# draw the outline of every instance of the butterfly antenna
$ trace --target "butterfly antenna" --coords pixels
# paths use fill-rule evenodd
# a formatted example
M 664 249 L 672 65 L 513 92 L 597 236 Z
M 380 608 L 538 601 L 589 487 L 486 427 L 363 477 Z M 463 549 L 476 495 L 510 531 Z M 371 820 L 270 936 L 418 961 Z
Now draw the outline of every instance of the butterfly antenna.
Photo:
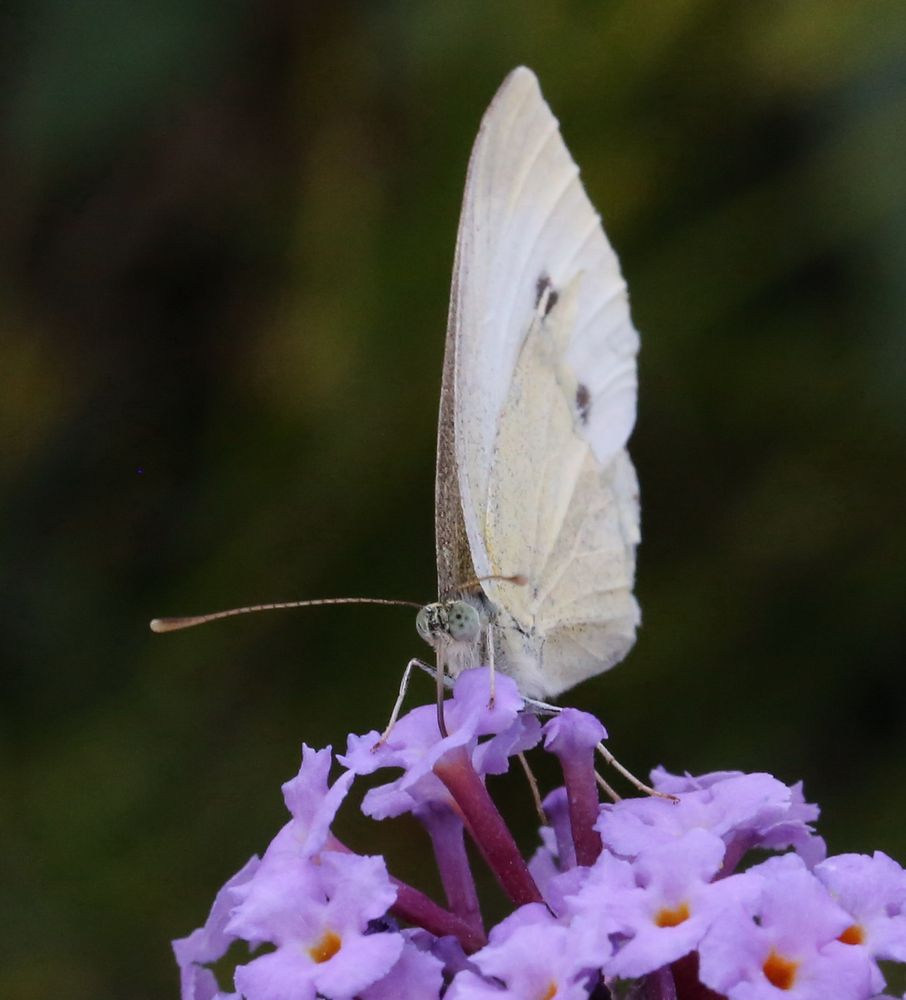
M 347 604 L 364 604 L 402 606 L 420 609 L 422 604 L 403 600 L 346 597 L 342 598 L 319 599 L 271 603 L 248 606 L 194 616 L 155 618 L 150 623 L 150 629 L 157 634 L 181 630 L 221 619 L 264 611 L 290 609 L 315 606 Z

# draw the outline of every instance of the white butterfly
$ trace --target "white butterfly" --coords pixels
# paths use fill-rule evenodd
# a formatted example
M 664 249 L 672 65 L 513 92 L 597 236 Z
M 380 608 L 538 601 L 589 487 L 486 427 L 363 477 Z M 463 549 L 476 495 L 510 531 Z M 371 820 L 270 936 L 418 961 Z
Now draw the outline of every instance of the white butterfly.
M 453 675 L 489 656 L 531 698 L 551 697 L 617 664 L 632 646 L 641 614 L 632 592 L 639 531 L 638 485 L 625 445 L 635 420 L 638 335 L 631 323 L 626 287 L 617 261 L 533 73 L 522 66 L 508 75 L 485 114 L 470 158 L 456 248 L 440 407 L 436 492 L 436 541 L 440 601 L 419 612 L 418 632 L 437 649 L 439 665 Z M 475 578 L 518 575 L 524 582 L 489 579 L 474 583 Z
M 441 395 L 436 482 L 436 528 L 439 601 L 419 610 L 417 630 L 437 650 L 439 678 L 487 661 L 514 677 L 526 698 L 550 698 L 618 663 L 631 648 L 640 616 L 632 591 L 639 530 L 638 485 L 625 445 L 635 419 L 638 336 L 630 320 L 626 288 L 616 259 L 532 71 L 520 66 L 507 77 L 484 115 L 470 160 L 456 248 Z M 249 612 L 338 603 L 409 604 L 404 601 L 342 598 L 271 603 L 194 616 L 153 620 L 152 631 L 167 632 Z M 411 668 L 409 664 L 392 719 L 396 718 Z

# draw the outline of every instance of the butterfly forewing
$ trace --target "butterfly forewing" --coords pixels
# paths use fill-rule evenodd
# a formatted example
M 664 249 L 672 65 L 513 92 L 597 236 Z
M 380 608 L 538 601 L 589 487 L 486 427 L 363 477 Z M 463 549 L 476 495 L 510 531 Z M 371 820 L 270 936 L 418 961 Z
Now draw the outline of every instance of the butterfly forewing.
M 479 575 L 524 573 L 527 587 L 488 581 L 483 589 L 499 610 L 498 649 L 501 667 L 515 675 L 526 694 L 551 695 L 617 663 L 631 645 L 639 613 L 631 592 L 638 530 L 637 486 L 624 446 L 635 417 L 637 335 L 630 321 L 625 285 L 617 261 L 532 72 L 520 67 L 507 78 L 484 116 L 470 161 L 457 244 L 441 408 L 438 465 L 438 573 L 442 594 L 467 567 Z
M 455 372 L 457 349 L 455 332 L 457 327 L 455 312 L 457 303 L 456 284 L 458 266 L 454 265 L 454 282 L 448 322 L 439 411 L 435 492 L 435 529 L 437 562 L 438 594 L 441 599 L 449 599 L 456 589 L 476 575 L 465 530 L 456 459 L 454 418 L 455 410 Z

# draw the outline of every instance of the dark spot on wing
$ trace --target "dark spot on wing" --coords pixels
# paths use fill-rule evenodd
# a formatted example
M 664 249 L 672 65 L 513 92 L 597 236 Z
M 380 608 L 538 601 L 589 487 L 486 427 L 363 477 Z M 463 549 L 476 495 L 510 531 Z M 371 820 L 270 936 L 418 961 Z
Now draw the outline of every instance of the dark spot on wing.
M 575 403 L 578 416 L 583 424 L 587 424 L 591 408 L 591 397 L 588 388 L 584 384 L 579 383 L 576 390 Z
M 539 306 L 547 293 L 546 299 L 544 303 L 544 315 L 547 316 L 558 301 L 559 296 L 558 292 L 554 288 L 550 278 L 546 273 L 542 273 L 537 280 L 536 285 L 536 308 Z

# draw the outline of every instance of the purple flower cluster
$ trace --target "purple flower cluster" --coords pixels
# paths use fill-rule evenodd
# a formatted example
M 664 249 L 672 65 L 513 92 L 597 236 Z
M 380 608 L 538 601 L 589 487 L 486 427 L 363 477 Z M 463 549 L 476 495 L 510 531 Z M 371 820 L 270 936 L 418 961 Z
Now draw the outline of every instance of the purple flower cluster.
M 589 715 L 567 708 L 542 726 L 506 677 L 497 676 L 495 700 L 489 707 L 487 670 L 463 672 L 444 711 L 448 737 L 439 736 L 435 705 L 419 707 L 399 720 L 386 741 L 376 733 L 350 737 L 340 778 L 329 784 L 332 753 L 304 748 L 300 773 L 282 787 L 290 818 L 259 859 L 254 857 L 219 891 L 205 927 L 174 943 L 184 1000 L 392 1000 L 498 1000 L 509 997 L 525 1000 L 688 1000 L 723 997 L 733 1000 L 869 1000 L 885 988 L 878 960 L 906 963 L 906 872 L 885 854 L 826 856 L 824 841 L 813 832 L 819 809 L 805 802 L 800 785 L 789 787 L 767 774 L 717 773 L 692 778 L 655 770 L 651 781 L 661 795 L 599 804 L 594 760 L 604 727 Z M 427 831 L 446 897 L 445 906 L 390 875 L 382 857 L 354 854 L 333 833 L 334 818 L 355 778 L 389 768 L 401 773 L 366 793 L 361 809 L 374 820 L 412 813 Z M 538 852 L 527 863 L 486 789 L 485 775 L 505 773 L 514 757 L 542 742 L 559 760 L 565 783 L 546 797 Z M 489 930 L 485 927 L 466 849 L 467 834 L 512 902 L 512 913 Z M 236 959 L 232 993 L 218 983 L 227 951 Z

